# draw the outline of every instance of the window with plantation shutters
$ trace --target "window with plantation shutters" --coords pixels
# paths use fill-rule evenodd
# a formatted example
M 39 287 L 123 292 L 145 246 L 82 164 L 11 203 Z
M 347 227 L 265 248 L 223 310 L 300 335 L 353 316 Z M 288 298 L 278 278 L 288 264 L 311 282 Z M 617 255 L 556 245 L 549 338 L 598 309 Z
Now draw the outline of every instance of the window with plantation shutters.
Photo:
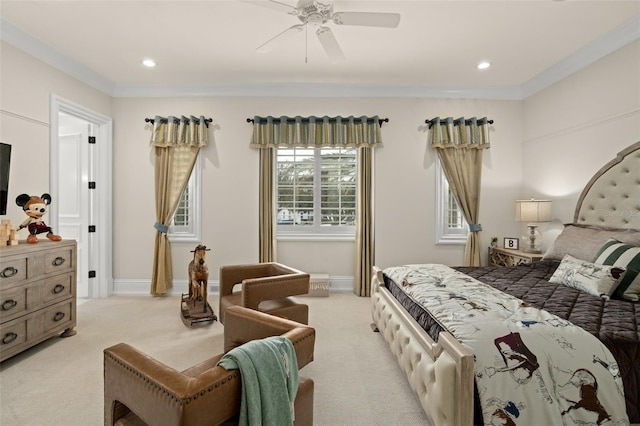
M 440 160 L 436 159 L 435 169 L 436 175 L 435 201 L 436 209 L 436 243 L 443 244 L 465 244 L 467 240 L 468 227 L 463 214 L 453 194 L 450 190 L 448 182 L 440 164 Z
M 195 164 L 187 186 L 182 194 L 172 221 L 169 227 L 167 235 L 170 241 L 175 242 L 199 242 L 201 239 L 201 211 L 200 207 L 201 181 L 201 161 L 199 156 Z
M 447 225 L 448 229 L 455 230 L 461 230 L 465 228 L 466 224 L 463 215 L 453 194 L 449 188 L 447 183 L 446 187 L 447 207 Z
M 349 235 L 354 235 L 355 229 L 357 164 L 355 149 L 337 148 L 278 148 L 277 153 L 277 190 L 276 194 L 278 235 Z

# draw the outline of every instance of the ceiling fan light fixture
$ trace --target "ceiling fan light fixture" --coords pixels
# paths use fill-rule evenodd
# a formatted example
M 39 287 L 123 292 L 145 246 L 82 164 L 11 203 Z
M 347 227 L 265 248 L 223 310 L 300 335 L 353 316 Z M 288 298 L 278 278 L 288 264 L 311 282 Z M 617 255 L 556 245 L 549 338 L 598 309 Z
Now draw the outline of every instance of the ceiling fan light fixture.
M 283 40 L 309 26 L 315 30 L 318 40 L 332 63 L 346 59 L 344 53 L 330 28 L 323 25 L 328 24 L 385 28 L 396 28 L 400 20 L 400 14 L 396 13 L 364 12 L 334 12 L 332 2 L 327 0 L 298 0 L 296 7 L 284 3 L 280 0 L 272 0 L 260 2 L 247 0 L 241 0 L 253 4 L 269 6 L 271 8 L 277 8 L 297 17 L 301 24 L 290 27 L 268 40 L 257 48 L 258 52 L 264 53 L 271 50 L 273 46 L 282 44 Z M 305 50 L 307 45 L 305 39 Z
M 476 66 L 477 69 L 479 70 L 483 70 L 487 69 L 491 67 L 491 63 L 488 61 L 480 61 Z

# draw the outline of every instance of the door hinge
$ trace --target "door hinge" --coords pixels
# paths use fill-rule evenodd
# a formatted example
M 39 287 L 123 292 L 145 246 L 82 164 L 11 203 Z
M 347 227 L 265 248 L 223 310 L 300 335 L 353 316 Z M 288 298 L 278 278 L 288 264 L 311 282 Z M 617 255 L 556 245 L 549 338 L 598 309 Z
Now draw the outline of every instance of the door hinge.
M 93 233 L 96 232 L 96 226 L 94 225 L 89 225 L 88 230 L 89 233 Z
M 88 273 L 88 277 L 91 278 L 95 278 L 96 276 L 96 271 L 94 270 L 90 270 Z
M 91 144 L 95 144 L 96 142 L 96 137 L 94 136 L 89 136 L 88 139 L 88 143 Z
M 95 189 L 96 187 L 96 182 L 94 181 L 90 181 L 92 182 L 88 182 L 88 188 L 91 189 Z

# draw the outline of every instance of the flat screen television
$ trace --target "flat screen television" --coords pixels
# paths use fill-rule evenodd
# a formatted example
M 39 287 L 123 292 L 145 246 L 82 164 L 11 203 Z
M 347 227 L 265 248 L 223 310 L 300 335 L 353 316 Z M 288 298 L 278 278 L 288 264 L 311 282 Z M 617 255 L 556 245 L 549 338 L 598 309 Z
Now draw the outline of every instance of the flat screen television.
M 11 154 L 11 145 L 3 143 L 0 143 L 0 215 L 6 215 L 8 196 L 9 174 Z

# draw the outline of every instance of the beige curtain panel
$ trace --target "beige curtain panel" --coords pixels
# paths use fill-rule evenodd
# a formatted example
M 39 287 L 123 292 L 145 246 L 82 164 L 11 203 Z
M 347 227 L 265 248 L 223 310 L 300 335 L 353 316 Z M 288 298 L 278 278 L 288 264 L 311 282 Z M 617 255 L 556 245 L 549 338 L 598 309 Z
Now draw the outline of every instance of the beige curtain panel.
M 357 166 L 358 177 L 357 182 L 356 201 L 357 205 L 356 210 L 356 259 L 355 266 L 356 270 L 354 284 L 354 293 L 359 296 L 369 297 L 371 293 L 372 268 L 374 264 L 375 255 L 374 234 L 373 186 L 373 162 L 374 151 L 363 147 L 358 149 Z
M 373 154 L 369 148 L 382 146 L 381 127 L 382 120 L 377 117 L 292 117 L 257 117 L 253 119 L 254 125 L 250 143 L 251 147 L 260 149 L 260 221 L 259 250 L 261 262 L 276 261 L 275 202 L 275 147 L 300 147 L 304 148 L 319 147 L 358 147 L 358 164 L 356 226 L 356 257 L 354 291 L 358 296 L 370 296 L 370 282 L 374 262 L 372 185 L 373 181 Z
M 430 121 L 431 128 L 429 144 L 437 152 L 450 188 L 469 226 L 469 231 L 465 248 L 464 266 L 481 266 L 480 254 L 479 233 L 482 229 L 479 223 L 479 209 L 483 150 L 490 148 L 489 133 L 490 121 L 486 118 L 454 119 L 450 117 L 442 120 L 438 117 Z
M 207 145 L 207 120 L 203 117 L 197 118 L 192 116 L 188 118 L 183 116 L 179 119 L 172 116 L 166 118 L 157 116 L 153 121 L 151 144 L 155 152 L 155 182 L 156 222 L 154 226 L 156 230 L 154 249 L 154 261 L 150 293 L 155 296 L 164 295 L 172 285 L 172 272 L 171 249 L 169 241 L 166 234 L 183 192 L 187 185 L 200 148 Z
M 302 148 L 321 147 L 356 147 L 363 146 L 376 147 L 382 144 L 379 116 L 369 117 L 313 117 L 285 117 L 257 117 L 253 119 L 254 123 L 250 146 L 254 148 L 279 147 L 298 147 Z
M 260 168 L 259 173 L 260 177 L 259 200 L 259 262 L 275 262 L 277 258 L 276 249 L 275 226 L 276 228 L 276 209 L 275 190 L 276 186 L 275 167 L 276 152 L 275 148 L 260 149 Z

